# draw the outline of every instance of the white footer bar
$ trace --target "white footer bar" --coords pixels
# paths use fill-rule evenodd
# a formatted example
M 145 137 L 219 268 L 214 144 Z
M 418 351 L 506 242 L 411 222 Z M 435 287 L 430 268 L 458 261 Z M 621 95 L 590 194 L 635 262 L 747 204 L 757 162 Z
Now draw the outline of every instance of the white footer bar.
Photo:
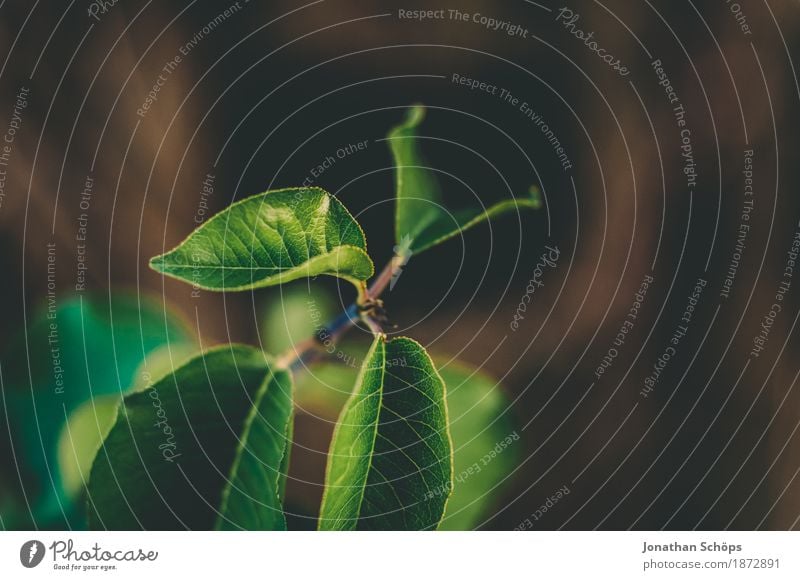
M 440 574 L 447 578 L 493 580 L 504 578 L 564 578 L 586 573 L 586 577 L 631 578 L 800 578 L 800 534 L 788 532 L 589 532 L 334 533 L 298 532 L 118 532 L 112 533 L 0 532 L 0 578 L 70 577 L 75 578 L 174 578 L 176 574 L 194 573 L 225 574 L 225 580 L 254 577 L 265 578 L 385 579 L 422 580 Z

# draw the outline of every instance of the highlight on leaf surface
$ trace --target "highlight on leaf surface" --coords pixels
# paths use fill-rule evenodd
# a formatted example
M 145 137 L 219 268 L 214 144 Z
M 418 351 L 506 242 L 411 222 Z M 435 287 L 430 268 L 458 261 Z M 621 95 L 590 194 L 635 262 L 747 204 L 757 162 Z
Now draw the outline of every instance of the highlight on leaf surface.
M 337 199 L 322 189 L 301 187 L 269 191 L 249 197 L 233 204 L 214 216 L 194 231 L 176 248 L 151 260 L 150 265 L 154 270 L 207 290 L 218 291 L 241 291 L 289 282 L 293 280 L 321 275 L 337 276 L 359 287 L 374 273 L 374 266 L 366 251 L 366 241 L 361 227 Z
M 424 348 L 409 338 L 398 338 L 389 341 L 378 335 L 367 354 L 356 385 L 342 412 L 331 442 L 319 523 L 320 530 L 430 530 L 438 528 L 453 484 L 452 445 L 448 428 L 445 385 Z
M 263 352 L 246 346 L 226 345 L 205 352 L 147 388 L 126 397 L 119 410 L 117 418 L 94 462 L 88 489 L 89 524 L 92 529 L 237 529 L 260 530 L 286 529 L 280 493 L 286 473 L 292 409 L 291 378 L 288 372 L 275 368 Z
M 405 120 L 390 131 L 387 137 L 395 164 L 396 186 L 396 210 L 395 239 L 398 246 L 405 240 L 411 240 L 410 252 L 419 253 L 460 234 L 469 228 L 495 217 L 524 209 L 539 209 L 541 205 L 538 189 L 532 188 L 528 196 L 504 200 L 487 207 L 479 205 L 451 209 L 444 206 L 440 186 L 435 170 L 426 163 L 421 151 L 418 129 L 425 117 L 425 107 L 415 104 L 407 112 Z

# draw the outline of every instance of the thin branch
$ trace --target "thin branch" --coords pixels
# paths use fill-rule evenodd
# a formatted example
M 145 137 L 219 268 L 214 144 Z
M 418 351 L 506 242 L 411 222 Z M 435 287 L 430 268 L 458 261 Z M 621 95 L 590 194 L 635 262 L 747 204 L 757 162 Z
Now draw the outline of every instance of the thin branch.
M 404 263 L 403 259 L 395 256 L 383 269 L 359 299 L 337 317 L 324 326 L 325 336 L 334 344 L 361 319 L 374 334 L 381 334 L 383 331 L 378 321 L 374 320 L 369 314 L 371 303 L 377 302 L 397 271 Z M 277 358 L 278 365 L 295 372 L 320 359 L 324 353 L 319 335 L 324 333 L 320 331 L 314 335 L 292 346 Z

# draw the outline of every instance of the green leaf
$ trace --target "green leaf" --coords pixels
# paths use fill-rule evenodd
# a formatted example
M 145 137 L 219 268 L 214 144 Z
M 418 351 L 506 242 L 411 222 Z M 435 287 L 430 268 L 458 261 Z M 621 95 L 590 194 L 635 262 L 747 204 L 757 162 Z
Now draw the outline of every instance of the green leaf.
M 172 251 L 152 259 L 150 265 L 154 270 L 207 290 L 220 291 L 240 291 L 285 283 L 293 280 L 320 275 L 331 275 L 350 281 L 359 288 L 375 271 L 367 252 L 363 231 L 346 209 L 336 198 L 319 188 L 288 188 L 255 195 L 233 204 L 204 223 Z
M 294 438 L 294 414 L 291 412 L 287 428 L 285 438 L 286 441 L 283 455 L 279 469 L 277 492 L 279 498 L 281 502 L 286 498 L 286 487 L 289 473 L 292 445 Z
M 442 518 L 452 482 L 452 445 L 448 429 L 445 386 L 423 346 L 407 338 L 398 338 L 387 342 L 384 337 L 378 336 L 366 357 L 355 388 L 342 413 L 335 429 L 329 455 L 319 525 L 322 530 L 382 529 L 391 530 L 435 530 Z
M 89 478 L 90 470 L 97 453 L 115 421 L 121 398 L 114 395 L 102 395 L 86 402 L 69 415 L 69 419 L 61 434 L 58 447 L 58 462 L 65 491 L 71 496 L 76 497 L 85 486 Z
M 480 206 L 450 210 L 443 205 L 441 190 L 435 171 L 425 162 L 419 147 L 418 129 L 425 116 L 425 108 L 419 104 L 409 108 L 404 122 L 392 129 L 387 137 L 394 160 L 396 176 L 396 214 L 395 235 L 397 245 L 409 254 L 421 252 L 460 234 L 479 223 L 506 213 L 527 209 L 537 209 L 541 207 L 541 200 L 537 189 L 531 188 L 530 197 L 505 200 L 486 208 Z
M 160 380 L 151 387 L 126 397 L 117 419 L 93 465 L 89 487 L 89 522 L 92 529 L 282 529 L 286 527 L 279 494 L 291 414 L 291 378 L 288 372 L 276 369 L 261 351 L 246 346 L 226 345 L 206 352 Z
M 507 411 L 510 403 L 495 379 L 464 363 L 451 361 L 437 367 L 447 386 L 447 399 L 454 450 L 454 475 L 453 490 L 447 505 L 445 516 L 439 529 L 448 530 L 470 530 L 481 524 L 497 503 L 499 491 L 517 465 L 520 451 L 519 435 Z
M 484 522 L 498 504 L 499 497 L 517 465 L 521 451 L 517 428 L 507 411 L 511 404 L 498 382 L 491 377 L 462 362 L 434 356 L 434 363 L 447 387 L 447 402 L 454 456 L 454 475 L 453 488 L 439 530 L 470 530 Z M 329 421 L 335 421 L 348 397 L 350 387 L 356 383 L 356 372 L 349 365 L 328 363 L 314 366 L 295 376 L 295 398 L 298 408 Z
M 75 474 L 62 475 L 59 465 L 59 442 L 70 414 L 92 398 L 111 395 L 119 399 L 134 381 L 136 370 L 146 356 L 163 345 L 179 346 L 192 343 L 194 339 L 185 323 L 154 300 L 125 294 L 114 296 L 88 295 L 58 301 L 55 296 L 33 318 L 25 333 L 19 333 L 2 357 L 2 384 L 3 396 L 0 400 L 0 422 L 8 416 L 9 427 L 0 426 L 0 433 L 11 433 L 13 454 L 19 463 L 0 466 L 0 476 L 8 479 L 14 495 L 23 506 L 26 499 L 31 505 L 32 519 L 21 527 L 80 528 L 86 525 L 73 481 L 64 481 Z M 23 480 L 17 480 L 17 468 Z

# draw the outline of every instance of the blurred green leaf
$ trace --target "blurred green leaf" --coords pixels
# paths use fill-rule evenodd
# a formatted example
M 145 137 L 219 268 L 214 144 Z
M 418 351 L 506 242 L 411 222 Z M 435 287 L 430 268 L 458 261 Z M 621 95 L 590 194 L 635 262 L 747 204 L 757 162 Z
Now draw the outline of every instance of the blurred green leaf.
M 110 299 L 99 295 L 51 302 L 34 317 L 25 333 L 20 332 L 2 358 L 3 397 L 0 403 L 0 419 L 8 418 L 12 453 L 19 465 L 19 481 L 14 463 L 5 467 L 7 481 L 18 504 L 25 506 L 23 493 L 31 507 L 33 520 L 20 521 L 17 527 L 83 527 L 85 523 L 82 507 L 75 500 L 74 490 L 63 480 L 59 467 L 59 441 L 70 414 L 91 398 L 110 394 L 119 398 L 131 386 L 137 368 L 148 353 L 165 344 L 187 344 L 194 340 L 184 322 L 154 301 L 121 294 Z
M 65 493 L 72 498 L 78 497 L 88 481 L 92 463 L 105 438 L 116 420 L 117 410 L 122 397 L 112 395 L 103 395 L 85 402 L 70 414 L 69 418 L 62 431 L 58 447 L 58 462 Z
M 85 402 L 71 413 L 60 435 L 58 454 L 59 466 L 65 492 L 71 499 L 77 499 L 88 481 L 92 464 L 105 438 L 116 421 L 117 411 L 122 399 L 122 395 L 101 395 Z M 192 343 L 164 344 L 149 353 L 134 373 L 133 384 L 126 392 L 137 392 L 150 386 L 153 382 L 153 378 L 159 379 L 171 373 L 190 359 L 197 351 L 197 346 Z
M 178 368 L 182 366 L 189 360 L 198 354 L 198 346 L 193 342 L 165 344 L 156 348 L 146 356 L 134 373 L 132 385 L 128 391 L 133 392 L 143 390 L 156 381 L 167 375 L 172 373 Z
M 265 308 L 260 327 L 260 336 L 264 349 L 270 352 L 283 352 L 304 340 L 319 334 L 319 332 L 341 309 L 337 309 L 335 303 L 327 293 L 314 285 L 299 284 L 280 288 L 280 294 L 273 295 Z
M 387 137 L 394 160 L 396 177 L 396 215 L 395 234 L 397 246 L 410 254 L 422 252 L 460 234 L 470 228 L 482 222 L 509 212 L 516 212 L 523 209 L 538 209 L 542 205 L 537 189 L 532 188 L 529 197 L 510 199 L 499 202 L 487 208 L 479 206 L 449 210 L 443 204 L 441 190 L 436 173 L 425 161 L 420 151 L 418 129 L 425 116 L 425 108 L 419 104 L 408 109 L 405 120 L 390 131 Z
M 306 412 L 324 417 L 335 421 L 344 405 L 347 401 L 358 378 L 358 367 L 354 368 L 347 364 L 330 362 L 312 365 L 296 374 L 295 379 L 295 398 L 298 408 Z
M 273 368 L 263 352 L 246 346 L 225 345 L 206 352 L 144 390 L 127 396 L 116 421 L 94 462 L 89 485 L 89 521 L 92 529 L 238 529 L 259 530 L 286 529 L 280 494 L 292 412 L 291 378 L 288 372 Z
M 345 336 L 335 344 L 326 341 L 324 333 L 325 326 L 342 311 L 329 294 L 317 286 L 301 284 L 280 289 L 280 294 L 274 294 L 266 305 L 261 322 L 261 341 L 265 350 L 272 352 L 283 352 L 315 335 L 320 341 L 325 358 L 304 368 L 294 376 L 294 397 L 296 405 L 299 409 L 322 414 L 335 420 L 353 389 L 364 355 L 371 345 L 371 341 L 366 340 L 366 335 L 360 336 L 355 333 Z
M 447 386 L 447 399 L 454 450 L 454 475 L 453 490 L 447 505 L 445 516 L 439 529 L 448 530 L 470 530 L 482 523 L 496 505 L 499 491 L 518 464 L 519 450 L 519 436 L 507 410 L 510 404 L 496 380 L 474 368 L 462 363 L 452 361 L 437 367 Z
M 442 518 L 452 482 L 452 447 L 448 431 L 444 384 L 423 347 L 410 339 L 398 338 L 387 342 L 384 337 L 377 337 L 366 358 L 353 393 L 345 406 L 335 430 L 329 454 L 319 525 L 322 530 L 384 529 L 395 530 L 435 530 Z
M 152 259 L 150 265 L 155 270 L 206 290 L 223 291 L 240 291 L 285 283 L 293 280 L 320 275 L 331 275 L 350 281 L 359 288 L 375 271 L 367 252 L 363 231 L 347 210 L 336 198 L 319 188 L 288 188 L 255 195 L 233 204 L 210 219 L 190 234 L 187 239 L 170 252 Z

